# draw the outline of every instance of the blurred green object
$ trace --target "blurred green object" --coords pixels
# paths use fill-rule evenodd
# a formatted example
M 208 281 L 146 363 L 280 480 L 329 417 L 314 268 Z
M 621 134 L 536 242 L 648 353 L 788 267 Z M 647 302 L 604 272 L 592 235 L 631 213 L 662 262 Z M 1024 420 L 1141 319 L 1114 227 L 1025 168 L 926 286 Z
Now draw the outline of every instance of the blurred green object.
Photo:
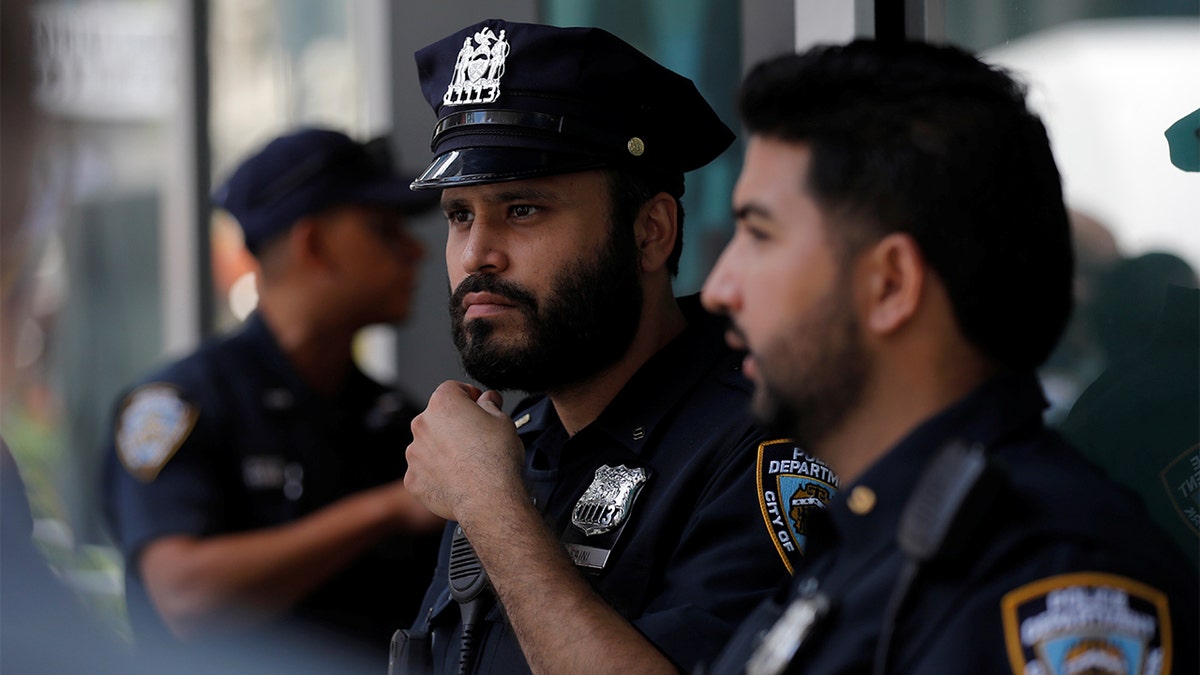
M 1168 143 L 1171 162 L 1181 170 L 1195 172 L 1200 171 L 1200 108 L 1171 125 L 1164 133 Z

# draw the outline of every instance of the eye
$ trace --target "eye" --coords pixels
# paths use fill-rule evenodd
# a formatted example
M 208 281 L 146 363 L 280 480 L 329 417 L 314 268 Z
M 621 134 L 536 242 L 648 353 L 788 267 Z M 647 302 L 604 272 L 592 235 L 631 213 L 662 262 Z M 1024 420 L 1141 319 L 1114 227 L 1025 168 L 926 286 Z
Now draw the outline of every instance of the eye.
M 510 207 L 510 212 L 514 218 L 525 218 L 530 217 L 541 211 L 540 207 L 529 204 L 517 204 Z
M 740 228 L 741 232 L 750 239 L 756 242 L 765 242 L 770 239 L 770 235 L 765 231 L 752 225 L 743 224 Z
M 446 211 L 445 213 L 448 223 L 452 225 L 470 223 L 473 218 L 473 214 L 468 210 L 462 209 Z

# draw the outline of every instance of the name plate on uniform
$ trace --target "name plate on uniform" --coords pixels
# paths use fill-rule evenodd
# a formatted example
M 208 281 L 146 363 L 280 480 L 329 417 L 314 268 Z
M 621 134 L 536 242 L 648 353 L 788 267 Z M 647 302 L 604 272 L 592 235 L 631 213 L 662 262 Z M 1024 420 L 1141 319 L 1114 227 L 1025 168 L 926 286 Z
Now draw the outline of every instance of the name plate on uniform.
M 565 544 L 565 548 L 575 565 L 586 568 L 599 570 L 604 568 L 611 552 L 610 550 L 578 544 Z

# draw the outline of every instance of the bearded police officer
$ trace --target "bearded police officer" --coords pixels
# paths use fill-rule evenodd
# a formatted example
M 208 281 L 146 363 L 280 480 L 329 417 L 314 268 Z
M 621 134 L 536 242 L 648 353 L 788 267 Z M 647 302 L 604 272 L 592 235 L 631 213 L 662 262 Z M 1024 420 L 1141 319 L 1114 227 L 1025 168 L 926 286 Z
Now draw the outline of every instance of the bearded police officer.
M 125 396 L 116 415 L 106 478 L 106 506 L 116 538 L 126 557 L 128 609 L 139 641 L 155 647 L 160 640 L 182 659 L 244 655 L 229 672 L 245 672 L 253 661 L 269 672 L 345 672 L 373 663 L 379 668 L 396 621 L 410 620 L 432 573 L 442 521 L 422 507 L 403 487 L 404 450 L 414 409 L 401 394 L 369 379 L 354 364 L 351 345 L 357 331 L 368 324 L 399 321 L 407 316 L 422 248 L 405 229 L 405 215 L 431 207 L 434 201 L 411 191 L 388 157 L 385 138 L 362 144 L 333 129 L 303 127 L 276 138 L 244 161 L 216 194 L 216 203 L 236 217 L 259 264 L 259 306 L 242 327 L 149 376 Z
M 671 291 L 682 243 L 684 173 L 709 163 L 730 145 L 734 136 L 686 78 L 664 68 L 606 31 L 487 21 L 462 30 L 416 53 L 422 88 L 438 118 L 432 143 L 435 159 L 413 187 L 439 190 L 449 226 L 446 253 L 453 334 L 467 373 L 490 390 L 459 382 L 443 383 L 414 422 L 406 484 L 430 509 L 450 520 L 438 569 L 416 626 L 395 636 L 393 672 L 672 672 L 712 656 L 740 619 L 786 576 L 803 549 L 803 522 L 836 491 L 837 479 L 789 441 L 767 438 L 744 412 L 750 390 L 740 371 L 741 356 L 723 345 L 723 323 L 702 311 L 695 296 L 677 299 Z M 506 416 L 497 389 L 537 392 Z
M 751 137 L 733 199 L 738 228 L 702 290 L 705 305 L 733 318 L 732 343 L 749 348 L 746 371 L 756 385 L 753 408 L 760 418 L 796 437 L 840 474 L 844 490 L 808 523 L 812 556 L 791 587 L 765 603 L 747 620 L 710 673 L 1190 673 L 1197 672 L 1197 581 L 1194 570 L 1152 522 L 1137 498 L 1088 463 L 1042 422 L 1046 402 L 1034 373 L 1061 335 L 1071 307 L 1072 253 L 1060 182 L 1043 124 L 1026 107 L 1022 90 L 1010 77 L 954 47 L 862 41 L 772 59 L 749 73 L 739 105 Z

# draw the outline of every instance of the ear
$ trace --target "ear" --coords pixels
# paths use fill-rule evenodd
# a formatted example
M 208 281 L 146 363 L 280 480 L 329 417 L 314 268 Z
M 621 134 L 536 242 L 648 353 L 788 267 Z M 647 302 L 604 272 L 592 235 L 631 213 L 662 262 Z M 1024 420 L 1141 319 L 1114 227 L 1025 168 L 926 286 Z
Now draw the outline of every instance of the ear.
M 643 205 L 641 215 L 635 224 L 635 241 L 639 250 L 640 265 L 643 272 L 650 272 L 665 268 L 678 236 L 678 212 L 676 200 L 668 193 L 660 192 Z
M 871 331 L 880 334 L 890 334 L 906 325 L 918 311 L 926 281 L 927 268 L 919 247 L 910 235 L 902 233 L 893 233 L 884 237 L 860 256 L 860 269 L 866 280 L 867 303 L 864 324 Z
M 306 268 L 313 266 L 324 267 L 331 262 L 328 254 L 329 246 L 327 239 L 328 228 L 320 227 L 320 216 L 314 215 L 309 215 L 301 218 L 295 222 L 288 232 L 288 242 L 289 256 L 296 264 Z

